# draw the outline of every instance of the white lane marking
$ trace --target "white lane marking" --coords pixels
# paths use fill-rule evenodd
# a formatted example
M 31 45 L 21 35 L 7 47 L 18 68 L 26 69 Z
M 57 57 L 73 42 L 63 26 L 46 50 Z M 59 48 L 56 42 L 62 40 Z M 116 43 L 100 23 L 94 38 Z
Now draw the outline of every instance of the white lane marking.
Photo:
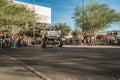
M 53 80 L 43 74 L 37 71 L 33 68 L 20 61 L 13 57 L 5 55 L 2 56 L 5 56 L 15 61 L 26 69 L 34 74 L 44 80 Z

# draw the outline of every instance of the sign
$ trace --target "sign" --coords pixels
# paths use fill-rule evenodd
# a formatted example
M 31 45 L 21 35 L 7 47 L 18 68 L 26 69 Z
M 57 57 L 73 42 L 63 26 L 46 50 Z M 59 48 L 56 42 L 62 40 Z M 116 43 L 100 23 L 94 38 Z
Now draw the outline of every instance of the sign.
M 51 8 L 43 7 L 44 6 L 39 6 L 35 5 L 35 18 L 36 22 L 46 23 L 51 24 Z
M 22 2 L 18 1 L 14 1 L 15 3 L 24 5 L 25 6 L 29 9 L 34 11 L 35 13 L 34 12 L 35 16 L 35 21 L 38 23 L 44 23 L 51 24 L 51 8 L 40 6 L 32 4 Z

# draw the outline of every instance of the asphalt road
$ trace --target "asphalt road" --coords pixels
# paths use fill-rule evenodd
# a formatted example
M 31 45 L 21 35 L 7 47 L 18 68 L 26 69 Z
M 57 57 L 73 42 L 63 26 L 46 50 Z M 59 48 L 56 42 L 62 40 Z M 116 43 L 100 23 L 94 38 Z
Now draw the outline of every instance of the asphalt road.
M 39 46 L 35 46 L 33 47 L 25 47 L 13 49 L 1 50 L 0 55 L 8 56 L 14 60 L 22 66 L 26 68 L 25 69 L 33 73 L 34 74 L 43 78 L 43 80 L 78 80 L 120 80 L 120 47 L 91 47 L 70 47 L 66 46 L 62 48 L 40 48 Z M 26 65 L 27 67 L 27 68 L 25 67 Z M 32 69 L 32 70 L 30 69 L 31 67 Z M 7 66 L 6 64 L 5 66 Z M 38 72 L 38 75 L 37 74 Z

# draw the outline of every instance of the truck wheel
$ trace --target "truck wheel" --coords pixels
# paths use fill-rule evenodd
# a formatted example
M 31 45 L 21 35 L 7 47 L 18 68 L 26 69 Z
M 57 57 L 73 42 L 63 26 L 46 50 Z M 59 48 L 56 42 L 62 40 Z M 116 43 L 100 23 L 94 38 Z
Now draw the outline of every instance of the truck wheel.
M 61 39 L 58 39 L 58 44 L 57 42 L 58 46 L 58 47 L 62 47 L 63 45 L 63 43 Z
M 46 40 L 44 38 L 41 43 L 41 47 L 44 48 L 46 48 Z

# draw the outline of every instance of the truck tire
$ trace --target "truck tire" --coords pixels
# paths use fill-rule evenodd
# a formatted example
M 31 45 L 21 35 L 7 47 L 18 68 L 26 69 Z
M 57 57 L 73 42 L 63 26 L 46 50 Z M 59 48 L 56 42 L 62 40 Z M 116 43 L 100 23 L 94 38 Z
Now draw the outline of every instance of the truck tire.
M 63 43 L 61 39 L 58 39 L 58 47 L 62 47 L 63 45 Z
M 41 46 L 42 48 L 46 48 L 46 40 L 44 38 L 41 42 Z

